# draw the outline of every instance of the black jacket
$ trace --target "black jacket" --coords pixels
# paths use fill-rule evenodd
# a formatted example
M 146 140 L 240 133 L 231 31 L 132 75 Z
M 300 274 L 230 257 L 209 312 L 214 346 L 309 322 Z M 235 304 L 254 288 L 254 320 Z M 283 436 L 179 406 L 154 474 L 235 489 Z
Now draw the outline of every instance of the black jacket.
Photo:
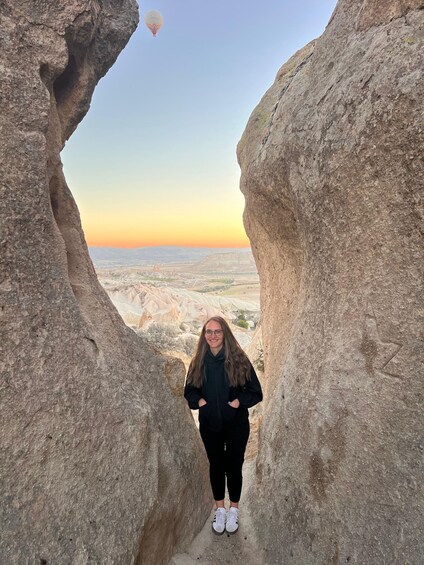
M 199 388 L 187 382 L 185 386 L 184 395 L 191 409 L 199 409 L 199 418 L 199 423 L 214 431 L 220 431 L 230 425 L 235 425 L 248 419 L 248 408 L 252 407 L 261 401 L 263 397 L 260 384 L 252 364 L 250 378 L 243 386 L 235 387 L 230 386 L 224 369 L 225 353 L 223 347 L 215 357 L 210 351 L 206 352 L 203 368 L 203 375 L 202 386 Z M 236 399 L 240 400 L 240 408 L 233 408 L 227 403 Z M 203 397 L 207 404 L 199 408 L 198 401 Z

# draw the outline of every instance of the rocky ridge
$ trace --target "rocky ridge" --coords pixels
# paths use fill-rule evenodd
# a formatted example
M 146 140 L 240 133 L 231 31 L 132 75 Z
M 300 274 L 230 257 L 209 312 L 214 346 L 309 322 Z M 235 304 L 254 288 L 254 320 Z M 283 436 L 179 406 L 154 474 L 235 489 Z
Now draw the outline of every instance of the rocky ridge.
M 185 401 L 173 394 L 166 380 L 183 379 L 184 366 L 157 354 L 127 328 L 98 282 L 88 253 L 76 206 L 63 175 L 60 151 L 87 111 L 95 85 L 113 63 L 138 23 L 136 0 L 84 0 L 36 2 L 2 0 L 0 14 L 0 256 L 0 348 L 1 394 L 0 398 L 1 460 L 0 562 L 10 565 L 26 563 L 145 563 L 166 564 L 173 552 L 184 547 L 202 526 L 211 509 L 206 460 Z
M 423 198 L 424 2 L 419 1 L 340 0 L 324 34 L 292 57 L 280 70 L 274 83 L 253 112 L 237 150 L 242 170 L 241 188 L 246 198 L 245 223 L 260 274 L 262 325 L 268 391 L 260 433 L 256 480 L 250 498 L 267 565 L 284 563 L 297 565 L 340 564 L 420 563 L 424 554 L 423 454 L 424 291 Z

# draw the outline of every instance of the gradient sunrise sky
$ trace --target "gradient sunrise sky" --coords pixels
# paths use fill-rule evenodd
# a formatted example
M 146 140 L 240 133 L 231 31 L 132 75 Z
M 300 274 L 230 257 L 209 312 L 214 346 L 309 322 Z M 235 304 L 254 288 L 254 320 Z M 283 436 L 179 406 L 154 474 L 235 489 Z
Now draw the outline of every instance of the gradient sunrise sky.
M 136 247 L 164 245 L 222 247 L 246 247 L 250 244 L 242 224 L 244 199 L 239 189 L 240 173 L 236 158 L 236 147 L 252 111 L 272 83 L 279 68 L 297 50 L 322 33 L 336 4 L 336 0 L 219 0 L 211 2 L 199 0 L 155 0 L 148 3 L 140 2 L 140 25 L 112 68 L 96 88 L 90 110 L 62 152 L 66 178 L 79 207 L 87 243 L 93 246 Z M 143 23 L 144 13 L 152 8 L 160 10 L 164 19 L 163 27 L 155 39 Z

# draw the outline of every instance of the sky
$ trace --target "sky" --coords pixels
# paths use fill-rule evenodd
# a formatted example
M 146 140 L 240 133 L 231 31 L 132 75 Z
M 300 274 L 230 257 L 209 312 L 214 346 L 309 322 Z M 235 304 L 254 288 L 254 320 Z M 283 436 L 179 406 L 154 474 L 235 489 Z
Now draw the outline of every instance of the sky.
M 139 3 L 140 23 L 126 47 L 94 92 L 90 110 L 67 143 L 62 153 L 65 176 L 78 205 L 87 242 L 90 246 L 137 247 L 167 245 L 204 247 L 249 247 L 242 221 L 244 199 L 239 189 L 240 172 L 236 157 L 236 147 L 254 108 L 273 82 L 279 68 L 299 49 L 323 32 L 337 0 L 216 0 L 209 2 L 198 0 L 151 0 Z M 144 23 L 144 14 L 153 8 L 163 14 L 163 26 L 155 39 Z

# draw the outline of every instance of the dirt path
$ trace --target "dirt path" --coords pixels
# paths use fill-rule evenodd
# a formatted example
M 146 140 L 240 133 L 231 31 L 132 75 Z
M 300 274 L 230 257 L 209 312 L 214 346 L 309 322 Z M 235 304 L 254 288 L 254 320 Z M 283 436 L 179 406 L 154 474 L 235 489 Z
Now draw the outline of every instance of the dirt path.
M 196 536 L 186 553 L 175 555 L 168 564 L 171 565 L 265 565 L 265 561 L 256 541 L 251 519 L 247 505 L 243 505 L 243 494 L 240 505 L 240 524 L 239 531 L 233 535 L 225 534 L 218 536 L 212 532 L 211 523 L 213 516 L 213 509 L 200 533 Z M 247 459 L 243 467 L 243 491 L 247 492 L 254 475 L 256 443 L 255 433 L 253 433 L 246 453 Z M 229 505 L 228 499 L 226 505 L 227 509 Z

